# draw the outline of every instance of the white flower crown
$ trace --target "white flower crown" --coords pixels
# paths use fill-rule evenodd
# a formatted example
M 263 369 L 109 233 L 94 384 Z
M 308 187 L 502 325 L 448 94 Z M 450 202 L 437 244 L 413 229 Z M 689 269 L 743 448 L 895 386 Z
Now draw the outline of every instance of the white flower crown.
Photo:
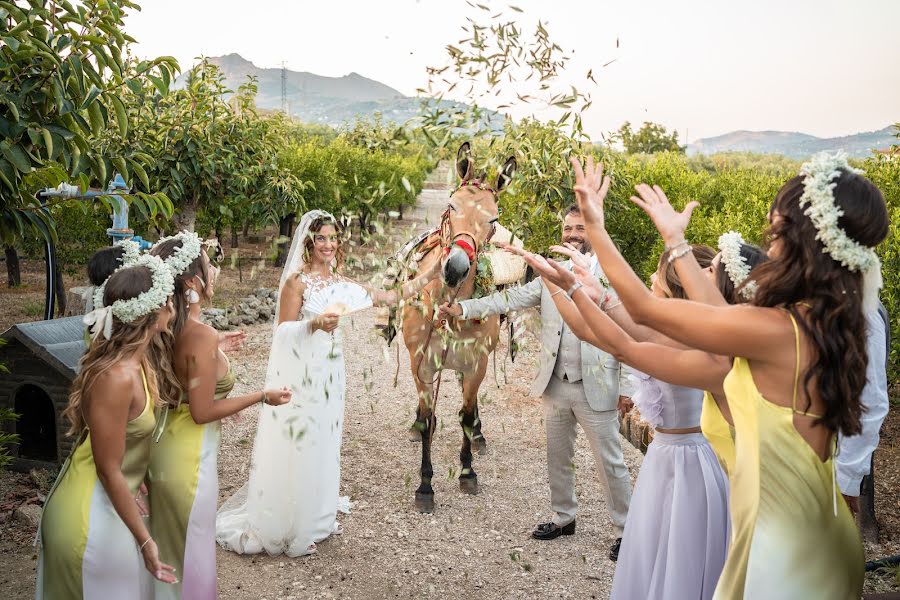
M 841 169 L 861 175 L 861 170 L 851 168 L 847 161 L 847 154 L 841 150 L 832 154 L 822 152 L 815 155 L 801 167 L 800 174 L 804 176 L 804 192 L 799 201 L 801 207 L 807 206 L 803 213 L 809 217 L 817 231 L 816 239 L 822 242 L 825 252 L 842 265 L 852 271 L 866 271 L 879 263 L 874 250 L 851 239 L 838 224 L 838 219 L 845 213 L 836 205 L 833 191 L 837 184 L 835 180 L 841 176 Z
M 157 242 L 156 246 L 166 241 L 176 239 L 181 241 L 182 245 L 174 250 L 171 256 L 165 259 L 165 262 L 172 271 L 174 276 L 177 277 L 186 271 L 191 264 L 200 256 L 202 249 L 202 240 L 196 233 L 188 231 L 182 231 L 175 235 L 162 238 Z
M 159 257 L 145 254 L 132 263 L 119 267 L 114 273 L 131 267 L 144 266 L 151 271 L 152 284 L 150 289 L 132 298 L 125 300 L 117 300 L 109 307 L 102 307 L 102 292 L 100 297 L 101 303 L 95 304 L 96 310 L 92 313 L 85 316 L 85 322 L 95 323 L 100 311 L 105 311 L 113 315 L 123 322 L 130 323 L 157 310 L 166 304 L 169 298 L 174 292 L 174 277 L 170 269 Z M 109 278 L 99 289 L 104 290 Z M 107 331 L 111 326 L 106 326 Z M 98 326 L 103 327 L 103 323 Z
M 116 242 L 113 246 L 119 246 L 123 248 L 123 255 L 118 261 L 122 267 L 134 264 L 141 257 L 140 244 L 129 239 L 125 239 Z M 98 308 L 103 307 L 103 298 L 105 291 L 106 280 L 94 290 L 93 301 L 93 307 Z
M 123 255 L 120 261 L 122 265 L 127 265 L 135 262 L 141 255 L 140 245 L 136 242 L 130 239 L 124 239 L 115 243 L 114 246 L 121 246 L 123 249 Z
M 741 254 L 741 249 L 745 242 L 740 233 L 734 231 L 730 231 L 720 236 L 718 246 L 721 253 L 721 260 L 727 274 L 735 288 L 739 288 L 750 275 L 751 268 L 747 261 Z M 748 300 L 753 299 L 758 287 L 756 281 L 751 281 L 740 289 L 741 296 Z

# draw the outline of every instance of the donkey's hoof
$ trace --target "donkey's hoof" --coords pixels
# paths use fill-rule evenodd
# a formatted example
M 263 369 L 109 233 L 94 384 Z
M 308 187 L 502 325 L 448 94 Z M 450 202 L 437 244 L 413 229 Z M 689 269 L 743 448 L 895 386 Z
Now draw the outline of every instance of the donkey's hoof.
M 408 431 L 408 440 L 413 443 L 420 442 L 422 438 L 422 434 L 420 430 L 414 425 Z
M 417 511 L 421 513 L 430 514 L 434 512 L 434 494 L 423 494 L 416 491 L 415 500 L 415 506 Z
M 462 477 L 459 480 L 460 490 L 465 493 L 471 495 L 477 495 L 480 491 L 478 482 L 477 477 L 470 477 L 466 478 Z
M 483 456 L 487 454 L 487 446 L 486 441 L 484 437 L 475 437 L 472 441 L 472 450 L 478 454 Z

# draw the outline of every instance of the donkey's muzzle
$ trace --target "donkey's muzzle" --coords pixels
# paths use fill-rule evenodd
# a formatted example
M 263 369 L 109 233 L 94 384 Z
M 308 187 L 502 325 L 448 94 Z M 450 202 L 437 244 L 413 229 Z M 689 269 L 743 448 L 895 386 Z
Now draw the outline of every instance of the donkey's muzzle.
M 468 276 L 471 265 L 468 255 L 463 249 L 456 245 L 453 245 L 450 250 L 444 263 L 442 269 L 442 278 L 445 284 L 451 287 L 455 288 Z

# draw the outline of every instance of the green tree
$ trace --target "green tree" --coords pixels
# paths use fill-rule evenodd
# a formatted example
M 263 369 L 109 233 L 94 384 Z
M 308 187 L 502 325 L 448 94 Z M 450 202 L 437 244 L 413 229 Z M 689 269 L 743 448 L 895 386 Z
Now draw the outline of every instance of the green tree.
M 629 154 L 645 153 L 650 154 L 661 152 L 677 152 L 684 153 L 686 147 L 679 145 L 677 130 L 670 134 L 663 125 L 646 121 L 637 132 L 633 131 L 630 122 L 626 121 L 615 134 L 615 138 L 621 141 L 625 150 Z
M 19 284 L 17 246 L 26 235 L 37 234 L 49 240 L 55 239 L 55 228 L 49 206 L 33 198 L 34 187 L 52 186 L 75 176 L 84 190 L 93 183 L 104 188 L 116 170 L 128 179 L 132 170 L 123 156 L 106 154 L 90 141 L 113 121 L 125 126 L 127 119 L 123 98 L 126 88 L 142 88 L 144 80 L 152 83 L 160 94 L 165 94 L 178 63 L 171 56 L 136 62 L 127 59 L 131 38 L 123 33 L 123 20 L 127 10 L 140 8 L 130 0 L 108 0 L 86 3 L 63 1 L 29 0 L 25 2 L 0 2 L 0 145 L 0 241 L 5 247 L 9 285 Z M 165 209 L 168 201 L 160 195 L 138 195 L 141 204 Z

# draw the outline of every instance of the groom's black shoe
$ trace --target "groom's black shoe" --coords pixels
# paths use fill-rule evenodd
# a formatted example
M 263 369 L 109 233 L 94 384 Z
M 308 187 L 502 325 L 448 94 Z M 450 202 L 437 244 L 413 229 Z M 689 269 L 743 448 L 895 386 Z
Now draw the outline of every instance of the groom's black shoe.
M 622 538 L 617 538 L 615 542 L 612 546 L 610 550 L 609 556 L 610 560 L 616 562 L 618 558 L 621 544 Z
M 534 539 L 545 540 L 551 540 L 563 535 L 573 535 L 575 532 L 575 521 L 574 521 L 562 527 L 552 522 L 538 524 L 531 534 Z

